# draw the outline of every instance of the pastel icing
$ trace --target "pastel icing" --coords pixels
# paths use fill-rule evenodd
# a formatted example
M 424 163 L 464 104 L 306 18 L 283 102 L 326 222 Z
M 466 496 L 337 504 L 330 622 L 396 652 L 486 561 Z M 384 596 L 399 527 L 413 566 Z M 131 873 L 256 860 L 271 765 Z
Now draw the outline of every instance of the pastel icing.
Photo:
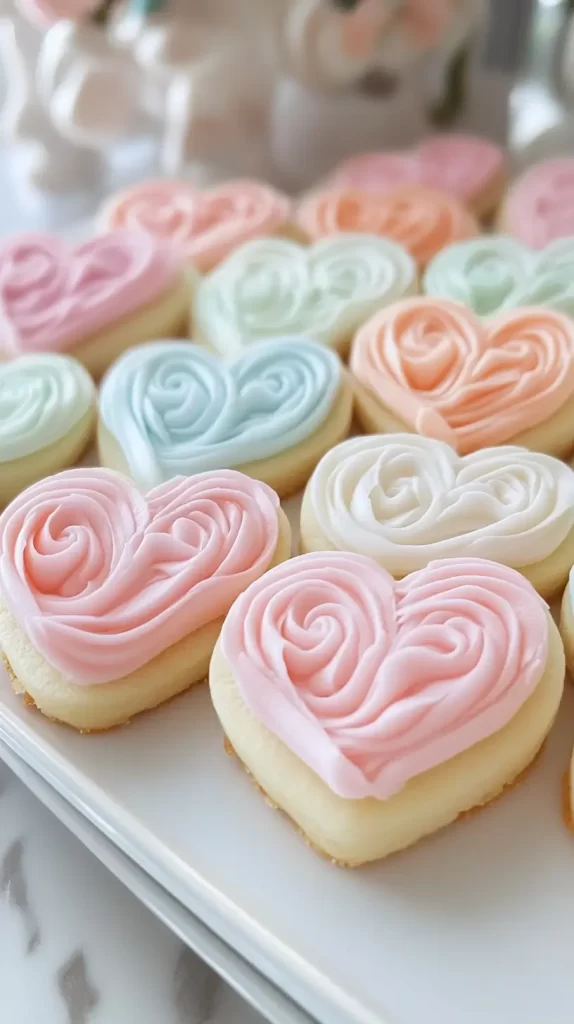
M 179 256 L 152 238 L 138 232 L 120 231 L 92 239 L 76 247 L 71 247 L 58 237 L 46 234 L 34 234 L 9 237 L 0 243 L 0 353 L 6 358 L 29 352 L 64 351 L 159 297 L 175 283 L 183 265 Z
M 423 280 L 424 290 L 428 295 L 449 298 L 462 303 L 481 316 L 489 316 L 504 310 L 533 305 L 544 306 L 574 316 L 574 238 L 559 239 L 540 251 L 530 249 L 509 236 L 490 235 L 454 244 L 442 250 L 429 264 Z
M 416 433 L 446 441 L 461 454 L 507 441 L 556 414 L 574 393 L 574 322 L 564 315 L 542 308 L 532 307 L 504 313 L 485 323 L 464 307 L 447 300 L 416 298 L 394 304 L 373 317 L 355 336 L 350 359 L 351 373 L 386 407 Z
M 47 353 L 22 356 L 11 362 L 0 364 L 0 464 L 23 458 L 58 442 L 82 420 L 95 405 L 96 391 L 90 375 L 76 360 L 65 356 Z
M 515 571 L 492 561 L 468 558 L 437 560 L 398 583 L 374 561 L 356 553 L 324 552 L 299 556 L 269 571 L 237 600 L 224 623 L 220 644 L 243 699 L 257 719 L 305 763 L 339 796 L 350 800 L 371 797 L 384 801 L 402 790 L 408 780 L 452 758 L 504 727 L 533 692 L 545 669 L 548 650 L 547 608 L 528 582 Z
M 518 569 L 537 563 L 552 555 L 574 529 L 574 471 L 557 459 L 517 447 L 486 448 L 463 457 L 441 441 L 412 434 L 389 434 L 353 438 L 340 444 L 323 456 L 306 489 L 303 512 L 307 503 L 318 526 L 334 547 L 374 558 L 394 576 L 399 577 L 424 566 L 434 559 L 467 556 L 492 559 Z
M 542 249 L 555 239 L 574 235 L 574 158 L 558 158 L 539 163 L 525 172 L 513 183 L 505 199 L 502 218 L 505 230 L 525 244 L 535 249 Z
M 372 236 L 351 234 L 321 241 L 310 248 L 279 238 L 253 241 L 242 246 L 200 283 L 196 296 L 194 317 L 197 334 L 222 354 L 230 355 L 255 342 L 290 335 L 302 335 L 332 345 L 351 333 L 380 307 L 412 292 L 416 282 L 416 268 L 411 258 L 404 249 L 390 241 Z
M 478 224 L 468 210 L 457 200 L 446 194 L 417 185 L 404 185 L 382 193 L 350 188 L 331 189 L 313 193 L 300 206 L 297 212 L 297 224 L 314 240 L 345 232 L 368 232 L 391 239 L 405 247 L 419 266 L 425 266 L 440 249 L 453 242 L 479 235 Z
M 493 143 L 485 139 L 469 135 L 446 134 L 429 137 L 411 150 L 363 153 L 350 158 L 337 167 L 331 179 L 332 186 L 357 188 L 382 193 L 404 184 L 416 184 L 448 193 L 463 202 L 468 202 L 490 187 L 495 179 L 503 172 L 505 160 L 503 151 Z
M 112 198 L 105 206 L 101 218 L 104 229 L 132 229 L 143 230 L 158 238 L 174 244 L 203 272 L 209 271 L 242 243 L 254 238 L 278 233 L 291 218 L 291 202 L 288 197 L 257 181 L 233 181 L 203 192 L 184 182 L 164 179 L 139 183 Z
M 166 341 L 146 344 L 130 350 L 116 362 L 103 381 L 100 396 L 100 421 L 117 441 L 139 486 L 148 489 L 179 473 L 185 475 L 225 467 L 237 467 L 273 456 L 293 448 L 316 431 L 327 418 L 337 399 L 342 381 L 342 366 L 336 354 L 319 344 L 294 337 L 258 345 L 227 366 L 205 349 L 191 343 Z
M 69 469 L 33 485 L 16 498 L 0 517 L 0 591 L 14 617 L 41 655 L 67 679 L 78 685 L 101 684 L 134 672 L 180 639 L 225 615 L 236 596 L 270 566 L 278 541 L 278 497 L 269 487 L 230 469 L 188 478 L 178 477 L 144 495 L 124 476 L 107 469 Z

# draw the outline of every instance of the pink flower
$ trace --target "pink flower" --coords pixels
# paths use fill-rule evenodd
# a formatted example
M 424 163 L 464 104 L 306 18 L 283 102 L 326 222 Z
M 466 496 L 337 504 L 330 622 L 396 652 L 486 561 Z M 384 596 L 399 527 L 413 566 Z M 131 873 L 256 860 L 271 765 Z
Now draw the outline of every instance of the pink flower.
M 59 20 L 83 21 L 90 17 L 100 6 L 102 0 L 16 0 L 17 6 L 26 19 L 39 27 L 44 28 Z

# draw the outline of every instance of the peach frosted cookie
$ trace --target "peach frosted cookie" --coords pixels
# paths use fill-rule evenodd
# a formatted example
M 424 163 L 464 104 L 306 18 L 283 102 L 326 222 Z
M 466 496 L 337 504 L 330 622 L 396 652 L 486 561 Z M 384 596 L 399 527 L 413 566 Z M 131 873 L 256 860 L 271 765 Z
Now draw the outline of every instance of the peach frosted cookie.
M 353 395 L 349 378 L 335 352 L 320 344 L 299 338 L 285 338 L 255 346 L 227 364 L 203 347 L 186 342 L 162 341 L 133 348 L 116 362 L 102 381 L 100 392 L 99 447 L 101 463 L 129 474 L 144 491 L 179 474 L 186 475 L 223 468 L 235 468 L 269 484 L 283 497 L 302 489 L 322 455 L 348 434 L 352 415 Z
M 142 230 L 175 246 L 202 272 L 208 272 L 241 244 L 254 238 L 288 233 L 292 218 L 291 199 L 262 182 L 243 180 L 229 182 L 203 192 L 183 181 L 162 179 L 141 182 L 111 197 L 103 206 L 98 222 L 105 231 L 123 228 Z
M 531 764 L 554 722 L 564 686 L 564 652 L 557 629 L 542 599 L 520 573 L 492 561 L 470 558 L 437 560 L 398 583 L 372 559 L 340 551 L 302 555 L 272 570 L 247 589 L 229 611 L 211 661 L 209 677 L 213 704 L 231 746 L 271 802 L 288 814 L 313 846 L 341 864 L 360 865 L 399 850 L 455 820 L 460 814 L 494 799 Z
M 337 167 L 330 178 L 332 186 L 358 188 L 382 193 L 402 184 L 416 184 L 446 192 L 463 203 L 479 218 L 487 217 L 495 210 L 501 198 L 508 172 L 504 151 L 489 140 L 476 136 L 457 134 L 440 134 L 425 139 L 411 150 L 363 153 L 346 160 Z
M 69 466 L 77 460 L 92 439 L 96 421 L 96 389 L 90 376 L 81 364 L 71 357 L 50 353 L 25 355 L 0 365 L 0 507 L 4 506 L 22 490 L 38 479 Z
M 574 236 L 574 158 L 557 158 L 538 163 L 525 171 L 510 185 L 500 210 L 499 230 L 513 236 L 534 249 L 542 249 L 558 238 Z
M 275 493 L 265 485 L 232 470 L 200 474 L 192 478 L 177 477 L 144 495 L 124 476 L 106 469 L 77 469 L 64 472 L 33 485 L 10 504 L 0 518 L 0 646 L 16 691 L 23 694 L 48 717 L 87 731 L 105 729 L 126 722 L 137 713 L 155 707 L 203 679 L 224 617 L 236 597 L 267 568 L 290 555 L 290 530 Z
M 230 356 L 257 342 L 289 335 L 310 338 L 331 346 L 343 355 L 347 354 L 353 332 L 378 309 L 399 298 L 417 292 L 417 276 L 415 264 L 405 249 L 391 241 L 370 235 L 349 234 L 323 240 L 309 247 L 282 239 L 264 239 L 245 243 L 200 283 L 194 306 L 191 335 L 224 356 Z
M 73 248 L 58 237 L 46 234 L 33 234 L 8 237 L 0 243 L 0 360 L 35 352 L 69 352 L 95 376 L 100 376 L 117 355 L 130 345 L 165 334 L 174 335 L 184 332 L 188 322 L 193 278 L 182 257 L 154 239 L 139 232 L 119 231 L 94 238 Z
M 348 232 L 366 232 L 391 239 L 405 247 L 420 268 L 424 268 L 437 252 L 451 243 L 478 235 L 480 230 L 476 219 L 459 201 L 444 193 L 416 185 L 403 185 L 383 193 L 347 188 L 325 190 L 313 193 L 300 204 L 297 213 L 297 224 L 313 240 Z
M 356 415 L 367 433 L 382 433 L 411 431 L 447 442 L 461 454 L 502 443 L 518 445 L 559 457 L 568 454 L 574 447 L 574 323 L 568 316 L 540 307 L 523 308 L 482 322 L 467 308 L 447 300 L 416 298 L 394 304 L 372 318 L 355 336 L 349 365 L 355 378 Z
M 398 580 L 438 558 L 469 556 L 493 559 L 520 571 L 547 601 L 562 592 L 574 560 L 574 472 L 565 463 L 538 452 L 507 446 L 486 448 L 462 457 L 441 441 L 414 434 L 389 434 L 356 437 L 343 442 L 325 455 L 307 484 L 301 510 L 301 542 L 303 551 L 345 550 L 372 557 Z

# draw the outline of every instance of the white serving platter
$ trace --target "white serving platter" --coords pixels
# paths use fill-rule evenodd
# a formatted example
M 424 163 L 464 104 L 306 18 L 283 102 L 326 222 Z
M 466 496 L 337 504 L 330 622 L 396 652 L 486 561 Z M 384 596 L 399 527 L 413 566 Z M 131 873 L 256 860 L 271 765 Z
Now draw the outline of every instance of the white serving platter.
M 0 739 L 173 897 L 297 1004 L 325 1024 L 571 1024 L 574 1019 L 574 840 L 561 819 L 560 785 L 574 739 L 574 692 L 567 691 L 558 723 L 543 754 L 525 781 L 496 803 L 390 860 L 355 872 L 338 869 L 312 852 L 286 820 L 267 806 L 234 759 L 224 753 L 221 732 L 204 685 L 122 729 L 88 737 L 49 722 L 15 696 L 4 673 L 0 678 Z
M 93 824 L 54 789 L 9 747 L 0 740 L 0 758 L 24 784 L 96 858 L 138 898 L 152 913 L 228 983 L 248 1003 L 273 1024 L 313 1024 L 312 1019 L 283 993 L 273 986 L 144 872 Z

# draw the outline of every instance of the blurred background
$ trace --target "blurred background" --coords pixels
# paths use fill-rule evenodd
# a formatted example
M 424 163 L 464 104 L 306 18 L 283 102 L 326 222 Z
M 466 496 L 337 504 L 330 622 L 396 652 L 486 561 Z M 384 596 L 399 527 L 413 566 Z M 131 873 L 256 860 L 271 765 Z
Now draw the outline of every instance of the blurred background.
M 574 137 L 574 2 L 563 0 L 120 0 L 0 0 L 0 137 L 3 150 L 0 185 L 11 201 L 3 203 L 0 228 L 57 227 L 87 216 L 105 194 L 130 181 L 152 174 L 186 177 L 201 184 L 234 175 L 262 177 L 293 193 L 307 188 L 343 157 L 361 150 L 406 146 L 427 132 L 442 129 L 476 132 L 507 143 L 518 166 L 548 153 L 572 151 Z

